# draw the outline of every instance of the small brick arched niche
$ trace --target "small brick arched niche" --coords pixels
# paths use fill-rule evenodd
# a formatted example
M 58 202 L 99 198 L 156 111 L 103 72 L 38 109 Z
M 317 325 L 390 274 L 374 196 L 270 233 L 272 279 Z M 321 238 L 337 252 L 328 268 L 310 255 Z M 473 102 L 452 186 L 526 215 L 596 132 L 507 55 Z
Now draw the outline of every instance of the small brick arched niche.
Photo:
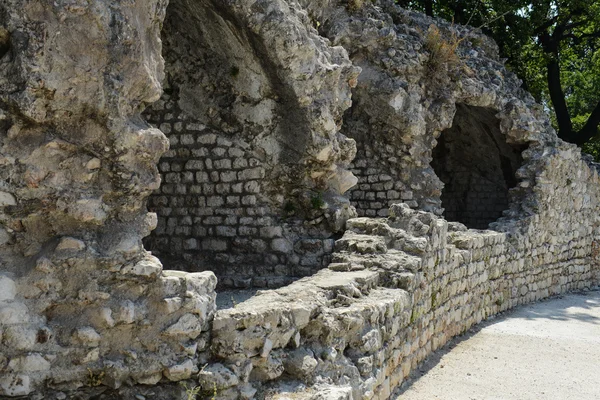
M 330 264 L 335 236 L 341 228 L 332 227 L 324 215 L 330 215 L 326 195 L 316 188 L 312 191 L 301 186 L 305 180 L 305 158 L 312 140 L 311 107 L 300 107 L 292 83 L 280 77 L 279 57 L 289 60 L 266 45 L 255 31 L 253 14 L 228 3 L 204 1 L 170 0 L 162 29 L 162 53 L 165 64 L 164 92 L 159 100 L 148 107 L 143 114 L 147 122 L 160 129 L 169 138 L 170 148 L 157 163 L 162 179 L 161 187 L 148 198 L 148 209 L 157 214 L 157 227 L 144 241 L 145 248 L 161 259 L 165 268 L 193 272 L 211 270 L 217 275 L 220 288 L 278 287 L 289 284 L 295 279 L 313 274 Z M 306 203 L 311 215 L 307 218 L 301 207 Z M 326 172 L 333 170 L 324 163 Z
M 517 185 L 516 171 L 522 164 L 522 155 L 523 147 L 509 144 L 500 130 L 500 122 L 496 117 L 496 109 L 458 104 L 452 126 L 441 133 L 437 146 L 433 149 L 431 166 L 444 185 L 441 196 L 444 217 L 449 221 L 459 222 L 472 229 L 486 229 L 488 225 L 502 216 L 503 211 L 509 208 L 509 190 Z

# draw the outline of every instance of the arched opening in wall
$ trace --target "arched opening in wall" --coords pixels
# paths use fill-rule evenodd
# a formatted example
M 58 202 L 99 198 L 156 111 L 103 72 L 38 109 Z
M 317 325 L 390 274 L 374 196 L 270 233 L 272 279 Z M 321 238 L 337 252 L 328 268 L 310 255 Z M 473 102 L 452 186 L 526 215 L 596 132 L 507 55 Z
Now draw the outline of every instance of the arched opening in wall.
M 503 211 L 509 209 L 509 190 L 518 184 L 514 173 L 523 164 L 521 153 L 525 147 L 508 144 L 500 129 L 500 125 L 495 109 L 458 104 L 452 126 L 441 133 L 437 145 L 433 150 L 433 158 L 431 165 L 444 186 L 441 197 L 444 216 L 448 221 L 459 222 L 473 229 L 486 229 L 488 225 L 502 216 Z
M 302 154 L 308 134 L 301 132 L 305 125 L 290 99 L 289 90 L 281 83 L 277 70 L 268 64 L 263 43 L 234 16 L 228 6 L 209 2 L 197 2 L 186 0 L 172 0 L 168 6 L 162 33 L 166 77 L 163 97 L 144 112 L 146 120 L 163 131 L 170 140 L 170 150 L 158 161 L 162 182 L 160 189 L 149 198 L 148 209 L 158 214 L 158 226 L 144 242 L 145 247 L 160 258 L 166 269 L 193 271 L 211 270 L 218 276 L 220 288 L 281 287 L 300 277 L 310 275 L 328 265 L 333 247 L 332 233 L 319 231 L 312 226 L 291 223 L 286 217 L 285 199 L 274 177 L 283 163 L 294 163 L 298 154 Z

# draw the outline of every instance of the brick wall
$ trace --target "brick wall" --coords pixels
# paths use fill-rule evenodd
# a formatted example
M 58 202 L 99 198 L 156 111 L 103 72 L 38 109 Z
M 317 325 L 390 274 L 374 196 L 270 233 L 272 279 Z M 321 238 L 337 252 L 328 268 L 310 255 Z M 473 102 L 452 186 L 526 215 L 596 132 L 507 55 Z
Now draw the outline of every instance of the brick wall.
M 303 221 L 284 218 L 284 200 L 280 194 L 266 193 L 269 183 L 267 175 L 268 166 L 260 159 L 262 151 L 241 139 L 210 128 L 179 109 L 177 90 L 172 90 L 145 112 L 146 119 L 165 133 L 170 140 L 170 149 L 158 162 L 163 184 L 149 199 L 149 209 L 158 214 L 158 227 L 145 241 L 145 247 L 158 255 L 167 268 L 194 271 L 211 270 L 216 273 L 222 286 L 233 287 L 277 287 L 288 283 L 296 277 L 310 275 L 329 263 L 334 241 L 329 233 L 304 225 Z

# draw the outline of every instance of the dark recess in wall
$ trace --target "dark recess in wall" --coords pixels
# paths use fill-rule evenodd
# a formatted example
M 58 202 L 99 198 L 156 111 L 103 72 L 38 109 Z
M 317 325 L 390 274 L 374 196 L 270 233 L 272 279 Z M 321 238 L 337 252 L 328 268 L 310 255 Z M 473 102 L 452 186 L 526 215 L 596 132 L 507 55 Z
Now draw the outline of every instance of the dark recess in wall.
M 495 116 L 496 110 L 488 108 L 458 104 L 452 127 L 442 132 L 433 151 L 432 167 L 444 184 L 441 199 L 445 218 L 450 221 L 460 222 L 472 229 L 486 229 L 488 225 L 498 219 L 509 206 L 509 190 L 517 184 L 515 173 L 522 163 L 521 151 L 525 148 L 508 144 L 499 127 L 499 121 Z

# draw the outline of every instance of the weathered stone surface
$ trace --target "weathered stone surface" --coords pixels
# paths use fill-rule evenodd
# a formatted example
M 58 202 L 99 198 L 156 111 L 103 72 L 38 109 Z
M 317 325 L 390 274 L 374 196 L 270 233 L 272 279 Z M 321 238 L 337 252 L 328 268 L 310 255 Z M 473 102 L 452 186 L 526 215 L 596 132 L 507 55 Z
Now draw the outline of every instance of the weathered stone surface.
M 291 375 L 302 380 L 305 380 L 311 377 L 315 369 L 319 365 L 313 354 L 310 350 L 302 348 L 289 354 L 284 363 L 285 371 Z
M 16 372 L 26 372 L 46 371 L 50 369 L 51 364 L 38 353 L 32 353 L 27 355 L 11 359 L 8 365 L 9 369 Z
M 599 283 L 599 170 L 576 147 L 558 140 L 542 107 L 520 89 L 520 82 L 500 63 L 495 44 L 478 32 L 400 9 L 390 0 L 368 2 L 285 0 L 207 2 L 153 0 L 66 2 L 8 0 L 0 4 L 0 212 L 0 371 L 0 396 L 44 396 L 47 382 L 64 391 L 101 385 L 124 391 L 124 383 L 161 384 L 192 378 L 205 364 L 201 378 L 220 386 L 222 398 L 256 398 L 294 377 L 297 398 L 386 398 L 427 355 L 483 319 L 522 304 Z M 456 169 L 458 156 L 450 144 L 435 148 L 464 129 L 474 130 L 460 139 L 491 133 L 484 153 L 493 152 L 494 165 L 477 174 Z M 206 269 L 215 269 L 225 287 L 281 287 L 261 292 L 231 308 L 215 311 L 217 277 Z M 444 38 L 461 38 L 455 63 L 432 59 L 427 43 L 431 23 L 438 24 Z M 474 194 L 482 209 L 469 209 L 471 220 L 449 224 L 440 217 L 457 199 L 443 189 Z M 488 175 L 503 188 L 496 193 L 482 182 L 464 189 L 465 182 Z M 164 271 L 160 259 L 170 265 L 204 272 Z M 494 231 L 470 230 L 464 225 L 483 227 L 499 214 L 503 216 L 488 226 Z M 144 251 L 142 239 L 156 230 L 146 243 L 157 255 Z
M 281 276 L 307 276 L 326 265 L 331 251 L 295 252 L 295 243 L 304 239 L 326 240 L 335 232 L 343 231 L 346 220 L 356 215 L 354 209 L 342 195 L 357 181 L 347 167 L 355 152 L 355 142 L 340 134 L 342 114 L 350 105 L 350 91 L 360 69 L 352 65 L 345 50 L 339 46 L 333 46 L 318 34 L 298 4 L 282 0 L 257 3 L 242 1 L 220 6 L 177 0 L 170 2 L 162 35 L 168 87 L 160 100 L 146 110 L 145 117 L 169 137 L 171 148 L 158 163 L 164 184 L 150 199 L 150 208 L 158 213 L 158 228 L 146 242 L 148 248 L 170 260 L 173 266 L 190 270 L 214 269 L 225 286 L 281 286 Z M 195 27 L 181 31 L 182 25 Z
M 52 381 L 65 389 L 103 384 L 118 388 L 125 382 L 158 383 L 156 376 L 168 365 L 196 365 L 196 355 L 186 335 L 162 335 L 168 328 L 186 314 L 178 310 L 165 315 L 159 305 L 171 296 L 163 292 L 162 264 L 144 250 L 141 239 L 157 226 L 157 215 L 147 212 L 145 198 L 161 184 L 156 163 L 169 144 L 163 133 L 143 122 L 139 112 L 161 96 L 164 73 L 161 55 L 160 31 L 167 4 L 161 0 L 120 2 L 49 2 L 13 0 L 0 4 L 0 22 L 3 41 L 0 64 L 0 129 L 3 139 L 0 155 L 1 207 L 0 250 L 0 367 L 3 371 L 0 396 L 24 396 Z M 186 277 L 177 277 L 181 296 L 187 299 L 196 323 L 192 329 L 194 338 L 207 329 L 214 310 L 215 275 L 207 274 L 206 279 L 189 278 L 191 294 L 186 297 Z M 195 371 L 189 373 L 171 373 L 168 379 L 185 379 Z
M 198 380 L 200 385 L 204 391 L 209 392 L 213 391 L 216 387 L 217 392 L 218 391 L 238 385 L 239 381 L 237 376 L 229 369 L 223 365 L 216 363 L 202 368 L 198 376 Z
M 30 379 L 28 375 L 22 374 L 4 374 L 0 379 L 0 394 L 12 397 L 25 396 L 31 393 L 33 389 L 30 385 L 31 385 Z
M 185 363 L 181 364 L 174 365 L 164 370 L 164 374 L 169 380 L 174 381 L 178 381 L 188 379 L 190 378 L 192 374 L 194 369 L 194 365 L 191 360 L 187 360 Z
M 14 300 L 17 292 L 15 282 L 11 279 L 5 276 L 0 276 L 0 302 Z
M 190 339 L 194 339 L 201 333 L 202 329 L 201 320 L 197 317 L 191 314 L 184 314 L 177 322 L 169 327 L 165 330 L 164 334 L 168 336 L 186 336 L 190 338 Z
M 19 303 L 9 303 L 7 304 L 0 304 L 0 320 L 4 325 L 20 324 L 29 322 L 28 308 L 25 304 Z

